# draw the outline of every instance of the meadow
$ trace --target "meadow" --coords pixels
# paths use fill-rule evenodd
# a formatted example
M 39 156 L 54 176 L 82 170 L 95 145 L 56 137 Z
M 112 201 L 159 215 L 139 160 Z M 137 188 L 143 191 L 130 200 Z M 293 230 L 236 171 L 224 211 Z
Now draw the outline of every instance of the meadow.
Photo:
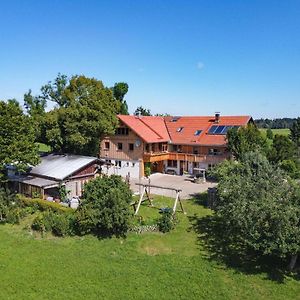
M 281 135 L 288 136 L 290 133 L 290 129 L 286 128 L 282 129 L 272 129 L 272 130 L 274 137 L 277 133 L 277 135 Z M 265 135 L 266 135 L 267 129 L 261 128 L 260 127 L 260 131 Z
M 158 232 L 141 234 L 131 233 L 125 238 L 98 239 L 93 236 L 57 238 L 49 234 L 43 236 L 31 231 L 29 226 L 31 219 L 35 216 L 29 216 L 18 225 L 0 225 L 0 278 L 1 284 L 0 299 L 186 299 L 298 299 L 300 292 L 300 282 L 295 278 L 284 276 L 279 280 L 270 273 L 259 270 L 243 270 L 228 266 L 213 259 L 204 246 L 202 233 L 197 230 L 195 224 L 213 213 L 204 207 L 201 199 L 185 200 L 183 205 L 188 214 L 177 213 L 178 223 L 174 231 L 164 234 Z M 148 207 L 146 202 L 141 206 L 140 215 L 145 223 L 149 223 L 159 217 L 158 208 L 172 205 L 174 200 L 157 196 L 154 200 L 154 207 Z

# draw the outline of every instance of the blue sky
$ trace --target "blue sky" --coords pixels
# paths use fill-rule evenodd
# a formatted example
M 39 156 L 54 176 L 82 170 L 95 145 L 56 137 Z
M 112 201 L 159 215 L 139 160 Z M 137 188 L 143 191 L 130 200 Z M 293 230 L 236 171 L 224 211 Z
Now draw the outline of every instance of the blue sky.
M 30 1 L 6 1 L 0 0 L 0 99 L 16 98 L 21 101 L 24 93 L 30 88 L 37 94 L 42 85 L 55 78 L 58 72 L 69 75 L 82 74 L 100 79 L 108 86 L 112 86 L 115 82 L 124 81 L 129 84 L 129 91 L 126 98 L 131 112 L 139 105 L 150 108 L 153 113 L 169 113 L 175 115 L 207 115 L 219 110 L 223 115 L 250 114 L 255 118 L 264 117 L 296 117 L 300 115 L 300 1 L 211 0 L 203 1 L 177 1 L 173 0 L 157 1 L 87 1 L 74 0 L 66 1 Z

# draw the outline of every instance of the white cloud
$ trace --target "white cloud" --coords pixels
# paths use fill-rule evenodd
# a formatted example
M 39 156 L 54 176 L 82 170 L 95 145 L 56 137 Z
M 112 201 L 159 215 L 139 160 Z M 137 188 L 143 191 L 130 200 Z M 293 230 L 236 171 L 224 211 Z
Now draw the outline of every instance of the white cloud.
M 202 69 L 204 68 L 204 63 L 200 61 L 197 63 L 197 69 L 201 70 Z

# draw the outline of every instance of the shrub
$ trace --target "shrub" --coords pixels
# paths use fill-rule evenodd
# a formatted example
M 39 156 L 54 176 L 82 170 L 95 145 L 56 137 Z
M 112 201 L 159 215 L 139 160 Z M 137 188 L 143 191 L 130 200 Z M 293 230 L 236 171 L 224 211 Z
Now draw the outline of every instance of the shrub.
M 45 231 L 52 232 L 54 235 L 59 236 L 63 236 L 72 234 L 74 231 L 74 218 L 72 214 L 67 214 L 54 212 L 50 210 L 43 212 L 37 216 L 34 220 L 32 224 L 32 229 L 35 230 L 42 232 L 47 232 Z
M 157 223 L 158 225 L 159 231 L 160 231 L 164 233 L 169 232 L 173 229 L 175 228 L 175 218 L 173 215 L 172 209 L 170 208 L 166 208 L 162 210 L 161 211 L 161 216 Z
M 22 212 L 20 202 L 18 198 L 17 198 L 15 194 L 12 194 L 7 191 L 3 189 L 0 189 L 0 222 L 17 223 L 19 223 L 20 219 L 26 214 Z
M 131 214 L 129 205 L 132 200 L 132 194 L 129 188 L 125 183 L 120 176 L 113 175 L 109 177 L 106 176 L 97 178 L 87 183 L 84 187 L 84 191 L 82 199 L 83 200 L 76 213 L 79 231 L 83 234 L 88 232 L 92 232 L 97 235 L 104 236 L 124 236 L 129 228 Z
M 19 198 L 23 206 L 27 206 L 32 207 L 38 210 L 42 211 L 46 211 L 50 209 L 51 211 L 58 212 L 66 213 L 67 212 L 72 213 L 73 211 L 73 209 L 68 207 L 63 206 L 60 204 L 55 202 L 51 202 L 41 199 L 33 199 L 27 198 L 23 196 L 19 196 Z

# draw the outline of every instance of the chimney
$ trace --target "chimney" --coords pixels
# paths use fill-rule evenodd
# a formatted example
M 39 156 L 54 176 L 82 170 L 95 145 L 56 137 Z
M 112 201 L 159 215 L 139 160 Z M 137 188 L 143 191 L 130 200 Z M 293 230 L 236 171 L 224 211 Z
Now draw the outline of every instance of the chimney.
M 215 123 L 219 123 L 220 116 L 220 112 L 215 112 Z

